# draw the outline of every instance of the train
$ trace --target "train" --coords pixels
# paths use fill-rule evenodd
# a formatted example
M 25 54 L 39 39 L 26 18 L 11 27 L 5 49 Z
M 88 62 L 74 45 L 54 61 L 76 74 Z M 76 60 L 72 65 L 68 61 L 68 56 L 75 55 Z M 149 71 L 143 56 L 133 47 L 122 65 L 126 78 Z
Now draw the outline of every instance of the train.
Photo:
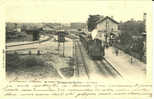
M 79 36 L 80 40 L 84 47 L 87 52 L 88 55 L 93 59 L 103 59 L 105 55 L 105 45 L 103 45 L 101 40 L 97 39 L 92 40 L 91 36 L 87 36 L 86 34 L 80 34 Z

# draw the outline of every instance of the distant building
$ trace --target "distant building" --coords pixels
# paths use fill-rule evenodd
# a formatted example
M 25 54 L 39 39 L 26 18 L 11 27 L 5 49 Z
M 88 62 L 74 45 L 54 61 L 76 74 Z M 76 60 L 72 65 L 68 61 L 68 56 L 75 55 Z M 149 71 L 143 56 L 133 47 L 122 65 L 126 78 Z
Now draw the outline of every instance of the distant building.
M 51 31 L 56 30 L 52 27 L 50 27 L 47 26 L 42 28 L 44 31 Z
M 74 29 L 82 29 L 86 27 L 86 23 L 71 23 L 71 28 Z
M 101 17 L 99 21 L 97 21 L 97 23 L 96 28 L 94 30 L 96 29 L 97 31 L 97 35 L 94 37 L 100 39 L 105 40 L 105 36 L 109 37 L 108 38 L 112 35 L 118 35 L 118 25 L 119 23 L 112 18 L 114 17 L 105 16 L 107 17 L 102 18 Z

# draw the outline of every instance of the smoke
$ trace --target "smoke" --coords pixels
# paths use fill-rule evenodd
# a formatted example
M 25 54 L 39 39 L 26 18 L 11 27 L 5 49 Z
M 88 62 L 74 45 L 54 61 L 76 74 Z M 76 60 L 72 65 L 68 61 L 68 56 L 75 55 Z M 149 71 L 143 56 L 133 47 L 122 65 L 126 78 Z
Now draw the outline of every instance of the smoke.
M 96 30 L 95 28 L 91 33 L 92 39 L 94 40 L 98 32 L 97 28 Z

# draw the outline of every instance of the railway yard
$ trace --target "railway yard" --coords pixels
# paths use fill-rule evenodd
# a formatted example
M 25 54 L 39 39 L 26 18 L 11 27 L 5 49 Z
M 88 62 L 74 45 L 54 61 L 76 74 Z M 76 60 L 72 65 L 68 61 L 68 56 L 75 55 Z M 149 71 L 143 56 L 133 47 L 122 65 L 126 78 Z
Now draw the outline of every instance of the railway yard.
M 6 51 L 7 53 L 6 58 L 7 60 L 7 55 L 15 55 L 19 56 L 21 60 L 25 60 L 28 56 L 29 57 L 37 59 L 39 60 L 35 60 L 43 63 L 44 64 L 37 64 L 40 66 L 36 66 L 32 67 L 31 66 L 27 67 L 24 63 L 19 64 L 18 68 L 11 69 L 11 67 L 7 67 L 7 78 L 12 80 L 13 79 L 18 79 L 16 80 L 25 79 L 33 79 L 31 80 L 37 79 L 41 80 L 45 79 L 54 80 L 52 79 L 56 79 L 81 80 L 110 81 L 125 80 L 130 81 L 135 79 L 136 80 L 144 80 L 145 78 L 146 72 L 145 68 L 146 68 L 145 64 L 138 62 L 131 64 L 129 62 L 129 56 L 125 55 L 121 52 L 120 51 L 119 57 L 115 55 L 112 48 L 105 49 L 105 57 L 99 60 L 95 60 L 88 56 L 88 55 L 83 45 L 78 37 L 74 38 L 65 37 L 66 40 L 63 47 L 63 43 L 60 43 L 60 46 L 58 47 L 57 37 L 56 35 L 52 36 L 44 36 L 40 41 L 36 42 L 31 42 L 29 43 L 25 42 L 13 44 L 7 44 L 6 47 Z M 141 65 L 140 67 L 137 65 Z M 7 65 L 10 66 L 12 65 Z

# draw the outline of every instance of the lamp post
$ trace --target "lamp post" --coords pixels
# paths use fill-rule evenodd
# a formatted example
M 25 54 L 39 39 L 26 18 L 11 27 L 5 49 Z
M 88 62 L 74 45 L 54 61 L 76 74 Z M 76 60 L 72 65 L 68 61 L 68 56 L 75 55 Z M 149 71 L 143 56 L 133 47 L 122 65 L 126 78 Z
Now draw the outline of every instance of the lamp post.
M 105 36 L 106 47 L 108 47 L 108 41 L 107 43 L 108 35 L 108 21 L 106 19 L 106 29 L 105 33 L 106 31 Z
M 143 51 L 144 55 L 143 55 L 146 59 L 146 33 L 144 31 L 142 34 L 144 47 L 143 46 Z
M 147 13 L 144 13 L 143 16 L 144 27 L 145 29 L 143 33 L 142 34 L 144 46 L 143 51 L 144 49 L 144 57 L 146 57 L 146 35 L 147 31 L 146 22 Z

